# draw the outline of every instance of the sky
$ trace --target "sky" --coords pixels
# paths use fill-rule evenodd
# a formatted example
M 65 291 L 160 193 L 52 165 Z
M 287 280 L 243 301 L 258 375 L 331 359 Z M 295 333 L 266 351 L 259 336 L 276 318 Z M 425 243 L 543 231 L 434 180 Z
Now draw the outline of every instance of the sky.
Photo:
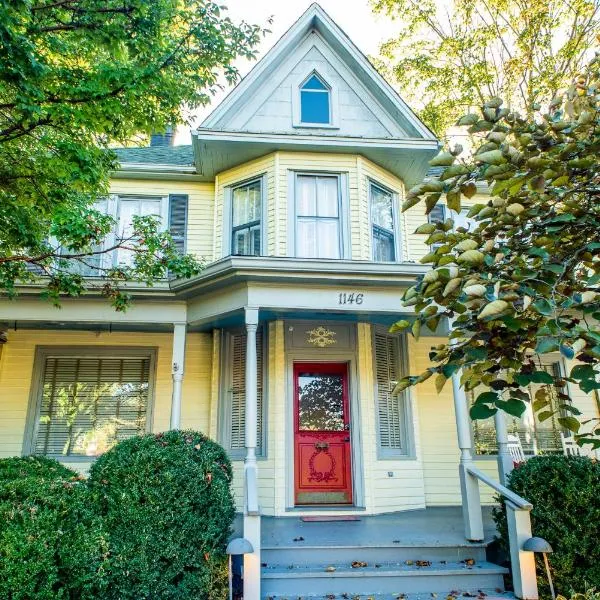
M 391 37 L 397 27 L 391 19 L 384 15 L 374 15 L 368 0 L 319 0 L 320 5 L 345 32 L 363 53 L 369 55 L 377 55 L 380 43 Z M 257 59 L 262 57 L 309 6 L 313 0 L 224 0 L 228 15 L 235 21 L 243 20 L 266 27 L 272 31 L 261 42 Z M 211 105 L 198 113 L 197 124 L 201 122 L 227 93 L 229 89 L 215 97 Z M 190 143 L 191 139 L 189 132 L 185 128 L 177 131 L 176 144 Z M 256 62 L 240 60 L 236 65 L 243 77 Z M 267 24 L 270 17 L 274 18 L 272 24 Z

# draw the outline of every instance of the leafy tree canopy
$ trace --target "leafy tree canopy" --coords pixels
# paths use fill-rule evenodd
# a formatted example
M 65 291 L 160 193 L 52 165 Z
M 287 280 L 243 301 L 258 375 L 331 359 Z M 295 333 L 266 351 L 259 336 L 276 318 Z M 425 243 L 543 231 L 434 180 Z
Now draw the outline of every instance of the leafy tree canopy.
M 94 209 L 94 203 L 108 192 L 108 177 L 118 163 L 111 147 L 130 144 L 141 132 L 161 131 L 179 123 L 187 123 L 194 109 L 208 102 L 223 75 L 230 83 L 238 75 L 232 62 L 238 57 L 252 57 L 262 32 L 256 25 L 234 24 L 216 3 L 202 0 L 3 0 L 0 4 L 0 223 L 0 292 L 15 296 L 19 283 L 41 282 L 47 296 L 57 302 L 63 294 L 77 296 L 94 285 L 80 275 L 96 254 L 111 250 L 100 245 L 115 225 L 111 218 Z M 151 283 L 169 272 L 176 276 L 190 276 L 201 268 L 190 256 L 180 256 L 154 217 L 134 218 L 133 229 L 117 239 L 111 247 L 129 248 L 131 258 L 127 266 L 108 266 L 100 270 L 99 290 L 120 310 L 127 305 L 128 297 L 120 284 L 127 279 Z
M 441 152 L 430 164 L 443 167 L 441 177 L 428 180 L 408 192 L 403 211 L 423 201 L 428 214 L 444 197 L 449 208 L 460 212 L 463 198 L 472 198 L 481 191 L 483 200 L 473 205 L 468 214 L 478 222 L 472 230 L 455 226 L 452 221 L 422 224 L 417 230 L 433 248 L 420 262 L 433 266 L 415 286 L 407 290 L 402 301 L 417 312 L 414 324 L 401 320 L 392 327 L 396 331 L 411 327 L 416 338 L 424 326 L 434 331 L 443 316 L 454 323 L 448 341 L 432 349 L 430 357 L 434 365 L 420 375 L 403 378 L 397 386 L 397 391 L 434 376 L 438 391 L 456 373 L 466 390 L 481 390 L 470 413 L 474 419 L 488 418 L 499 409 L 520 417 L 529 398 L 526 389 L 530 383 L 547 384 L 537 391 L 533 407 L 541 420 L 552 417 L 549 385 L 555 383 L 553 377 L 540 367 L 539 356 L 557 352 L 566 358 L 567 372 L 556 382 L 564 391 L 560 393 L 559 422 L 583 441 L 600 447 L 600 440 L 582 431 L 600 434 L 600 424 L 593 420 L 580 429 L 579 411 L 568 402 L 565 385 L 596 395 L 600 387 L 600 160 L 600 54 L 566 92 L 553 99 L 547 112 L 537 108 L 529 119 L 505 107 L 499 97 L 487 101 L 480 111 L 463 116 L 458 123 L 480 139 L 476 152 L 463 159 L 461 147 Z
M 600 8 L 596 0 L 572 0 L 568 2 L 549 0 L 453 0 L 443 3 L 438 0 L 371 0 L 375 10 L 399 19 L 402 29 L 398 36 L 385 42 L 381 48 L 384 64 L 391 69 L 400 89 L 414 105 L 422 107 L 419 116 L 441 137 L 461 114 L 495 96 L 503 97 L 507 107 L 527 113 L 534 103 L 549 101 L 560 88 L 568 85 L 571 79 L 589 60 L 586 53 L 599 27 Z

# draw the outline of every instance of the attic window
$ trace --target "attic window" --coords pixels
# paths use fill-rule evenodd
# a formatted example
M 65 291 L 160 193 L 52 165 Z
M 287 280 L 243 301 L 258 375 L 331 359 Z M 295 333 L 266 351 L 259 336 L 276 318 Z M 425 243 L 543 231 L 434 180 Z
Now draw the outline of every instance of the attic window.
M 331 124 L 331 104 L 330 100 L 331 90 L 327 85 L 316 73 L 312 73 L 306 81 L 300 86 L 301 123 L 310 124 Z

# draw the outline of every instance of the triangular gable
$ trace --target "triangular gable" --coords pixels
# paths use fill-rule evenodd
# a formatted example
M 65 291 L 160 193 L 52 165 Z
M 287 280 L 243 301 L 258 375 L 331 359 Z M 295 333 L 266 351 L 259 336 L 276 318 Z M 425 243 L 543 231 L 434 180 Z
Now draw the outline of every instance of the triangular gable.
M 332 89 L 332 123 L 327 126 L 311 126 L 307 133 L 349 137 L 426 139 L 435 140 L 434 136 L 323 9 L 316 3 L 311 6 L 209 116 L 202 124 L 200 128 L 221 131 L 288 133 L 306 133 L 305 126 L 299 124 L 299 87 L 313 71 Z

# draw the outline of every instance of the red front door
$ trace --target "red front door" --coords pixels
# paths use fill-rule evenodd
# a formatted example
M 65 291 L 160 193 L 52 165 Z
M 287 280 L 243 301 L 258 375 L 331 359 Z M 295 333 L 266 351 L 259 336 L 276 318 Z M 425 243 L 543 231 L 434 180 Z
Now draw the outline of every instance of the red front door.
M 297 505 L 318 504 L 352 504 L 352 484 L 351 477 L 348 384 L 348 372 L 346 363 L 294 363 L 294 442 L 295 464 L 295 500 Z

